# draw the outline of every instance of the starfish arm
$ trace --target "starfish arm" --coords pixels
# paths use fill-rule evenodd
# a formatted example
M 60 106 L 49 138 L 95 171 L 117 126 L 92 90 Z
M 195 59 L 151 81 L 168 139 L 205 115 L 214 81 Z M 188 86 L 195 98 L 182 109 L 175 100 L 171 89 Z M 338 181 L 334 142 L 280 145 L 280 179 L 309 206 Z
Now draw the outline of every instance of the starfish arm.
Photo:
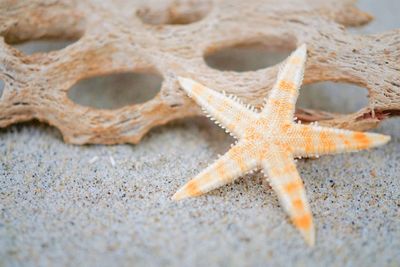
M 256 114 L 243 105 L 238 101 L 228 97 L 214 90 L 208 88 L 190 79 L 178 77 L 180 84 L 190 97 L 194 99 L 203 109 L 206 113 L 214 119 L 224 128 L 238 138 L 242 137 L 243 133 L 241 131 L 248 122 L 256 118 Z
M 373 133 L 358 132 L 346 130 L 314 126 L 298 125 L 297 128 L 301 138 L 297 140 L 298 144 L 295 144 L 296 149 L 295 156 L 312 156 L 328 154 L 333 154 L 343 152 L 352 152 L 379 146 L 385 144 L 390 140 L 390 136 Z
M 305 44 L 304 44 L 296 50 L 287 60 L 279 72 L 276 82 L 271 92 L 265 102 L 265 105 L 262 111 L 265 114 L 273 114 L 272 116 L 280 121 L 284 122 L 293 121 L 293 117 L 294 115 L 296 102 L 299 94 L 299 89 L 302 83 L 307 55 L 307 49 Z
M 297 171 L 296 166 L 291 153 L 276 150 L 275 153 L 271 153 L 269 158 L 263 160 L 262 164 L 264 172 L 268 175 L 269 181 L 272 187 L 277 194 L 280 201 L 284 209 L 287 213 L 308 244 L 313 247 L 315 239 L 315 234 L 312 217 L 312 214 L 307 200 L 303 183 Z
M 231 148 L 228 152 L 186 184 L 174 194 L 173 199 L 178 200 L 189 197 L 197 196 L 201 195 L 231 182 L 240 176 L 252 170 L 257 167 L 257 161 L 250 151 L 246 149 L 246 145 L 243 143 L 239 143 Z

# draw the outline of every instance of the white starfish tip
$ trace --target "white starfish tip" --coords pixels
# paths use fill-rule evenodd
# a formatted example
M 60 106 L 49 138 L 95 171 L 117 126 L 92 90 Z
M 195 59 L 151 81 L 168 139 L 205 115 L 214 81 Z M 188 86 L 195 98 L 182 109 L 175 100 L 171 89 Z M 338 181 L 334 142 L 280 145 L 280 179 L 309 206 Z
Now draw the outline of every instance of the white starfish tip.
M 370 141 L 370 148 L 375 147 L 383 145 L 387 143 L 391 140 L 391 136 L 374 133 L 365 133 L 365 134 L 368 138 Z
M 307 47 L 305 43 L 304 43 L 298 47 L 291 55 L 290 58 L 294 58 L 305 59 L 307 56 Z
M 306 43 L 303 43 L 303 44 L 299 46 L 298 50 L 304 52 L 308 51 L 307 50 L 307 46 Z
M 294 53 L 293 51 L 293 56 L 305 57 L 307 53 L 307 45 L 304 43 L 298 47 L 295 51 Z
M 301 233 L 307 244 L 311 247 L 313 247 L 315 243 L 315 230 L 313 226 L 308 229 L 305 229 L 301 231 Z
M 194 81 L 192 79 L 186 78 L 179 76 L 178 75 L 178 80 L 183 90 L 184 89 L 187 93 L 191 92 L 194 84 Z
M 181 200 L 185 198 L 189 197 L 189 195 L 187 195 L 187 193 L 185 189 L 185 187 L 180 188 L 172 197 L 172 200 L 176 201 Z
M 386 144 L 387 143 L 391 140 L 391 136 L 385 135 L 381 135 L 382 144 Z

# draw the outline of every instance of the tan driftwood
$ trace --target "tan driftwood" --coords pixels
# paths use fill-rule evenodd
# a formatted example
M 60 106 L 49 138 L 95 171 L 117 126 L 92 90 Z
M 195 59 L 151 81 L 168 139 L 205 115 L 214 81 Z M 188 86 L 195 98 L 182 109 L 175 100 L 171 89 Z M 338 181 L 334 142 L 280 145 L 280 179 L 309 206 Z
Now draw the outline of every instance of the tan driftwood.
M 297 116 L 304 121 L 318 121 L 322 124 L 351 129 L 362 130 L 374 127 L 383 119 L 400 114 L 400 30 L 374 35 L 354 35 L 346 32 L 345 26 L 355 26 L 367 23 L 371 17 L 355 8 L 352 0 L 248 0 L 204 1 L 187 0 L 129 1 L 117 0 L 36 0 L 24 1 L 0 0 L 0 67 L 0 79 L 4 81 L 5 87 L 0 103 L 0 128 L 14 123 L 36 119 L 46 122 L 58 128 L 67 142 L 78 144 L 93 143 L 111 144 L 120 143 L 137 143 L 149 129 L 175 119 L 199 114 L 199 109 L 180 89 L 176 79 L 178 75 L 193 78 L 209 87 L 237 95 L 248 103 L 259 106 L 274 82 L 279 65 L 251 72 L 240 72 L 214 70 L 205 64 L 204 56 L 224 47 L 257 43 L 269 48 L 288 50 L 307 42 L 309 54 L 305 78 L 306 84 L 322 81 L 340 81 L 361 85 L 369 90 L 369 105 L 354 114 L 342 115 L 310 110 L 298 110 Z M 143 104 L 128 106 L 115 110 L 100 110 L 78 105 L 67 97 L 68 90 L 79 80 L 93 76 L 127 71 L 157 73 L 164 77 L 161 92 L 153 99 Z M 75 43 L 59 51 L 25 55 L 8 44 L 43 38 L 80 39 Z M 169 24 L 187 23 L 181 26 Z

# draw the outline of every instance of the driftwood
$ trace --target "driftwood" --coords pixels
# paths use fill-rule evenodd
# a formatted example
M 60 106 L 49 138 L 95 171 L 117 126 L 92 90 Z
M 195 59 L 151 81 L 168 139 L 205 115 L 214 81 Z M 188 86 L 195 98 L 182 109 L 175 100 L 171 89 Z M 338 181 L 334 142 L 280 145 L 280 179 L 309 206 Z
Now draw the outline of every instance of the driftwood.
M 307 43 L 309 56 L 305 77 L 306 84 L 322 81 L 341 81 L 365 87 L 369 90 L 369 105 L 354 114 L 342 115 L 310 110 L 297 110 L 297 117 L 305 122 L 318 121 L 322 124 L 357 130 L 363 130 L 374 127 L 383 119 L 400 114 L 400 30 L 374 35 L 355 35 L 347 32 L 344 26 L 355 26 L 367 23 L 372 17 L 356 8 L 352 0 L 262 0 L 228 0 L 224 1 L 166 0 L 151 1 L 97 0 L 34 0 L 26 1 L 0 0 L 0 79 L 4 81 L 5 87 L 0 102 L 0 128 L 14 123 L 36 119 L 57 127 L 62 133 L 66 142 L 78 144 L 93 143 L 111 144 L 120 143 L 137 143 L 149 129 L 175 119 L 200 114 L 200 110 L 181 90 L 176 79 L 178 75 L 192 78 L 211 88 L 238 95 L 245 102 L 259 107 L 274 82 L 279 65 L 250 72 L 219 71 L 208 67 L 204 60 L 205 55 L 230 46 L 260 43 L 268 49 L 290 50 L 303 43 Z M 113 110 L 101 110 L 78 105 L 67 97 L 68 90 L 81 79 L 94 76 L 128 71 L 160 74 L 163 78 L 162 88 L 158 95 L 146 103 L 128 106 Z M 75 43 L 59 51 L 25 55 L 10 45 L 30 40 L 49 39 L 78 39 Z

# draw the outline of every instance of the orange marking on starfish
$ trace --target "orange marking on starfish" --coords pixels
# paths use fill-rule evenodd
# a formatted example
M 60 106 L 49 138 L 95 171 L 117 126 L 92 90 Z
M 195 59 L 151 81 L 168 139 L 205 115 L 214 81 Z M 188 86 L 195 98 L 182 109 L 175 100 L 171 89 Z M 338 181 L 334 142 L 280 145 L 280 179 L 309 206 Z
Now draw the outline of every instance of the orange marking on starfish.
M 310 127 L 304 126 L 302 127 L 301 128 L 300 134 L 303 136 L 311 136 L 312 130 Z
M 319 137 L 323 147 L 326 151 L 334 151 L 336 147 L 336 145 L 331 139 L 327 133 L 323 132 L 321 132 Z
M 222 102 L 222 103 L 218 105 L 217 109 L 218 110 L 216 111 L 221 113 L 229 107 L 229 104 L 225 101 Z M 207 101 L 210 102 L 212 101 Z
M 296 167 L 294 165 L 290 164 L 291 165 L 287 165 L 282 168 L 280 167 L 276 167 L 271 169 L 271 175 L 279 177 L 285 175 L 292 173 L 296 171 Z
M 245 134 L 250 136 L 257 130 L 253 127 L 251 126 L 246 129 L 246 133 Z
M 292 105 L 291 103 L 283 103 L 279 105 L 278 109 L 280 113 L 282 113 L 286 112 L 286 111 L 291 109 Z
M 366 135 L 364 133 L 360 132 L 355 132 L 353 135 L 356 140 L 358 141 L 366 139 Z
M 298 57 L 294 57 L 290 59 L 289 62 L 290 64 L 297 65 L 301 63 L 302 63 L 302 59 Z
M 290 124 L 284 124 L 284 126 L 283 124 L 281 128 L 282 132 L 286 132 L 284 133 L 288 132 L 288 131 L 291 127 L 291 125 Z
M 208 173 L 203 174 L 202 179 L 202 183 L 206 183 L 211 180 L 212 180 L 213 176 L 208 172 Z
M 311 227 L 312 223 L 312 219 L 311 214 L 307 214 L 300 217 L 295 217 L 293 220 L 293 222 L 298 228 L 303 229 L 307 229 Z
M 353 136 L 355 140 L 359 143 L 359 147 L 360 149 L 364 149 L 370 146 L 370 141 L 368 137 L 364 133 L 356 132 Z
M 260 133 L 260 132 L 255 129 L 257 128 L 252 127 L 248 127 L 250 128 L 246 129 L 245 137 L 250 140 L 258 140 L 262 139 L 262 133 Z
M 255 124 L 259 126 L 260 127 L 264 128 L 268 128 L 269 124 L 268 120 L 267 120 L 263 118 L 259 119 L 258 119 Z
M 294 181 L 289 183 L 284 186 L 284 191 L 285 189 L 286 193 L 291 194 L 296 191 L 300 188 L 302 187 L 302 183 L 299 181 Z
M 288 102 L 281 99 L 274 99 L 270 102 L 275 106 L 276 106 L 276 108 L 284 109 L 290 107 L 291 105 L 291 103 L 286 103 Z
M 269 153 L 270 153 L 269 149 L 269 145 L 265 143 L 264 143 L 261 149 L 260 148 L 259 159 L 261 160 L 267 156 L 268 154 Z
M 200 84 L 197 83 L 193 85 L 192 90 L 193 94 L 198 95 L 200 95 L 203 91 L 204 87 Z
M 346 147 L 347 146 L 351 143 L 347 140 L 347 137 L 343 134 L 339 134 L 338 137 L 343 143 Z
M 231 123 L 227 125 L 227 129 L 234 129 L 236 127 L 236 123 Z
M 244 117 L 242 113 L 237 113 L 235 116 L 233 121 L 235 122 L 233 123 L 240 123 L 240 122 Z
M 244 160 L 241 156 L 237 155 L 238 156 L 233 157 L 233 159 L 239 167 L 239 168 L 241 171 L 245 171 L 247 168 L 247 167 Z
M 291 153 L 292 152 L 292 148 L 291 145 L 290 145 L 286 143 L 281 143 L 280 145 L 284 151 L 289 152 L 287 153 Z
M 279 99 L 272 99 L 271 102 L 272 105 L 275 106 L 275 110 L 276 110 L 278 114 L 281 113 L 285 112 L 285 111 L 290 109 L 292 105 L 291 104 Z
M 285 91 L 290 92 L 296 89 L 296 85 L 292 82 L 291 81 L 281 80 L 278 85 L 281 90 Z
M 304 204 L 302 200 L 300 199 L 296 199 L 292 201 L 292 203 L 293 207 L 297 210 L 303 210 L 304 208 Z
M 216 171 L 218 175 L 218 176 L 222 178 L 226 176 L 226 169 L 224 165 L 225 164 L 220 164 L 216 167 Z
M 300 132 L 301 134 L 304 138 L 305 145 L 304 146 L 304 151 L 308 154 L 315 152 L 315 147 L 313 141 L 312 134 L 311 136 L 312 131 L 310 127 L 302 127 L 301 131 Z
M 308 154 L 315 152 L 315 148 L 313 142 L 313 140 L 311 136 L 307 136 L 305 139 L 305 152 Z
M 197 196 L 202 194 L 201 190 L 200 190 L 196 181 L 191 181 L 187 184 L 187 188 L 186 188 L 189 195 L 193 196 Z
M 242 148 L 240 147 L 233 147 L 231 151 L 232 155 L 231 157 L 233 161 L 234 160 L 239 167 L 240 171 L 243 171 L 247 169 L 246 162 L 245 164 L 244 160 L 241 155 L 244 152 Z
M 273 176 L 280 177 L 280 169 L 278 168 L 271 168 L 270 171 L 270 176 Z
M 287 165 L 284 169 L 284 173 L 289 174 L 295 172 L 297 170 L 295 165 L 293 164 L 289 164 L 291 165 Z

